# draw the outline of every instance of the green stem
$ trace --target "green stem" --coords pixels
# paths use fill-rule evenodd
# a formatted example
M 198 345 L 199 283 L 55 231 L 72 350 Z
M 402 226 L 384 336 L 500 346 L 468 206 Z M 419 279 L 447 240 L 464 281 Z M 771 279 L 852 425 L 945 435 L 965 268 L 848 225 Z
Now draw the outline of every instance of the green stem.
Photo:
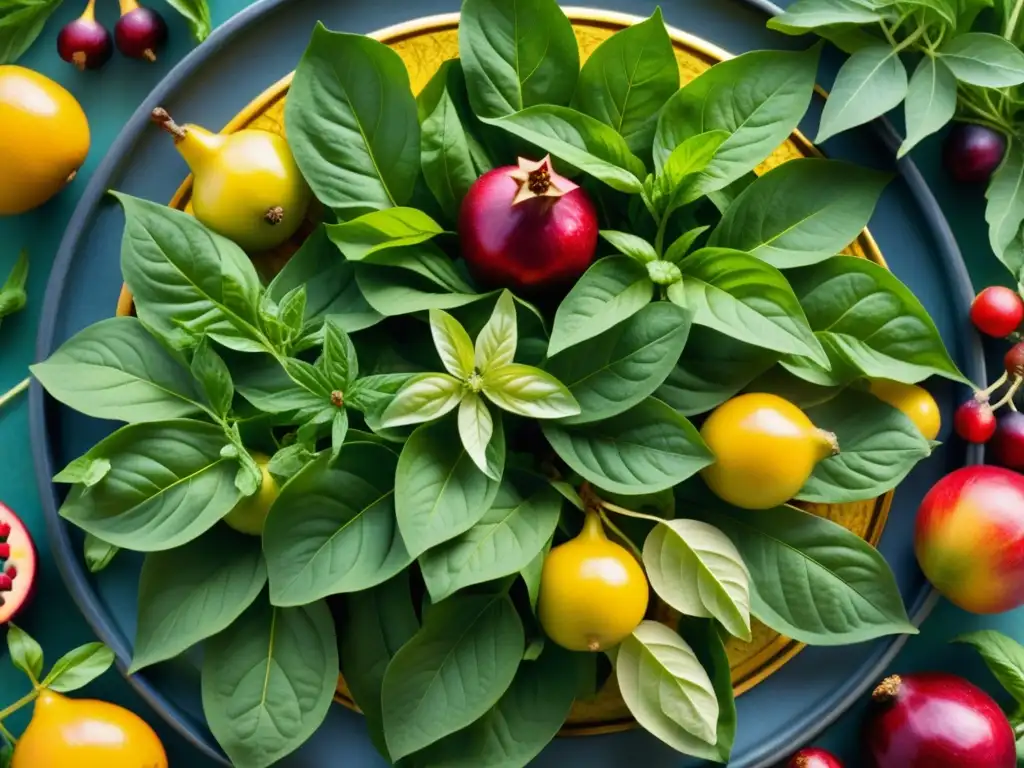
M 25 706 L 35 701 L 39 694 L 41 689 L 35 689 L 24 696 L 13 704 L 0 711 L 0 723 Z
M 0 397 L 0 409 L 20 394 L 26 390 L 27 390 L 31 382 L 31 377 L 28 377 Z
M 663 519 L 656 516 L 634 511 L 606 501 L 602 501 L 602 506 L 605 510 L 626 516 L 658 523 L 665 523 Z
M 664 250 L 664 242 L 670 216 L 666 214 L 659 223 L 654 246 L 659 259 L 663 258 Z
M 631 551 L 638 561 L 642 562 L 643 558 L 640 550 L 610 519 L 603 509 L 599 509 L 598 511 L 603 522 Z
M 0 721 L 0 733 L 8 742 L 12 747 L 17 745 L 17 740 L 13 734 L 6 728 L 2 721 Z
M 1014 6 L 1008 19 L 1007 25 L 1003 35 L 1004 39 L 1011 40 L 1019 19 L 1021 11 L 1024 6 L 1024 0 L 1016 0 Z
M 916 30 L 909 35 L 901 42 L 894 47 L 894 54 L 897 54 L 907 48 L 923 35 L 926 29 L 926 26 L 919 26 Z

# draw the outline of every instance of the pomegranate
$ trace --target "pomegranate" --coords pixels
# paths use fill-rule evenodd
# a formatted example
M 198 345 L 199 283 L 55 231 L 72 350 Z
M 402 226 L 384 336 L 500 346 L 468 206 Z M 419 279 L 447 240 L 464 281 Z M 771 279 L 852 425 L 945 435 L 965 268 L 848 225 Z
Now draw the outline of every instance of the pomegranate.
M 992 457 L 997 465 L 1019 471 L 1024 470 L 1024 414 L 1017 411 L 1010 410 L 998 418 L 996 432 L 991 444 Z
M 978 293 L 970 308 L 970 318 L 979 331 L 994 337 L 1005 337 L 1015 331 L 1024 319 L 1024 301 L 1016 291 L 1004 286 L 989 286 Z
M 973 397 L 959 406 L 954 415 L 954 427 L 957 434 L 963 439 L 972 443 L 985 443 L 991 439 L 996 429 L 996 419 L 992 408 L 987 400 L 980 400 Z
M 60 30 L 57 40 L 58 53 L 63 60 L 73 64 L 80 70 L 101 68 L 111 58 L 113 47 L 110 34 L 106 28 L 95 19 L 95 0 L 89 0 L 87 7 L 80 17 L 68 23 Z
M 37 554 L 31 537 L 27 529 L 8 507 L 0 502 L 0 627 L 14 619 L 30 600 L 33 594 L 37 567 Z
M 830 753 L 823 749 L 817 748 L 805 748 L 796 753 L 787 764 L 785 768 L 844 768 L 842 761 Z
M 146 60 L 152 62 L 156 62 L 156 53 L 165 42 L 168 35 L 167 24 L 159 13 L 149 8 L 140 6 L 136 0 L 120 0 L 121 16 L 115 27 L 115 38 L 118 49 L 127 57 Z
M 873 768 L 1016 768 L 1015 734 L 1007 718 L 993 699 L 974 685 L 956 676 L 942 672 L 887 677 L 875 690 L 872 696 L 874 704 L 866 722 L 865 737 L 867 750 Z
M 990 128 L 980 125 L 958 123 L 952 128 L 945 141 L 943 151 L 944 163 L 948 172 L 954 180 L 961 183 L 984 182 L 990 178 L 1001 162 L 1006 150 L 1007 142 L 1005 136 Z
M 598 238 L 598 225 L 595 207 L 583 188 L 555 173 L 548 156 L 536 163 L 520 158 L 518 166 L 506 166 L 489 171 L 474 182 L 463 201 L 460 212 L 459 231 L 463 255 L 475 277 L 487 286 L 533 291 L 569 283 L 582 274 L 592 262 Z

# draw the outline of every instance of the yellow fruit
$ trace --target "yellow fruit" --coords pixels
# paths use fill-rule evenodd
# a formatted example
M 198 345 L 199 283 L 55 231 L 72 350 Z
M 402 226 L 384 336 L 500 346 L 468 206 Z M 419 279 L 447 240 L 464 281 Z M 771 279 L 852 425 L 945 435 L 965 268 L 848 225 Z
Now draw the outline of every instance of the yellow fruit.
M 138 716 L 118 706 L 103 701 L 71 699 L 45 689 L 35 702 L 32 720 L 17 744 L 10 768 L 167 768 L 168 762 L 163 746 L 154 731 Z
M 194 124 L 177 125 L 163 109 L 156 109 L 152 118 L 174 136 L 176 147 L 193 173 L 192 210 L 197 219 L 210 229 L 232 240 L 248 251 L 255 252 L 275 248 L 290 238 L 302 223 L 311 200 L 311 191 L 302 176 L 284 137 L 262 130 L 248 129 L 229 134 L 215 134 Z
M 939 406 L 929 392 L 920 386 L 884 379 L 872 379 L 870 383 L 870 392 L 879 399 L 904 413 L 915 425 L 927 440 L 935 440 L 941 428 L 941 416 Z
M 253 457 L 261 470 L 262 478 L 260 487 L 255 494 L 241 500 L 224 519 L 225 523 L 240 533 L 257 536 L 261 536 L 268 515 L 273 504 L 279 494 L 279 487 L 275 479 L 268 469 L 270 458 L 262 454 L 254 453 Z
M 702 476 L 712 491 L 722 499 L 736 506 L 749 509 L 765 509 L 777 506 L 791 500 L 806 482 L 820 460 L 838 451 L 834 435 L 816 428 L 801 410 L 783 398 L 771 394 L 749 393 L 734 398 L 717 407 L 702 425 L 701 435 L 716 457 L 715 463 L 702 470 Z
M 89 125 L 83 110 L 72 94 L 55 82 L 40 74 L 19 66 L 0 66 L 0 215 L 16 215 L 38 207 L 63 189 L 73 178 L 85 160 L 90 144 Z
M 615 646 L 632 633 L 642 620 L 647 609 L 649 590 L 647 579 L 641 567 L 629 551 L 606 538 L 598 513 L 589 512 L 579 536 L 551 550 L 545 560 L 542 572 L 538 605 L 538 618 L 548 637 L 562 647 L 575 651 L 599 651 Z

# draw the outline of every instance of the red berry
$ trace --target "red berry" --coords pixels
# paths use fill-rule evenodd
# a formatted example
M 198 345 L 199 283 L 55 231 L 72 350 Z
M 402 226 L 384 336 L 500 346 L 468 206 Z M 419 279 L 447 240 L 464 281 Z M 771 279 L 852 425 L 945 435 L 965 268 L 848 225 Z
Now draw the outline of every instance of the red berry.
M 5 574 L 0 574 L 0 592 L 11 591 L 13 588 L 13 579 Z
M 991 454 L 994 464 L 1010 469 L 1020 471 L 1024 470 L 1024 414 L 1011 410 L 997 418 L 997 428 L 991 444 Z
M 168 35 L 166 23 L 159 13 L 149 8 L 137 6 L 133 7 L 134 3 L 122 3 L 122 8 L 131 8 L 125 11 L 115 26 L 115 40 L 118 48 L 126 57 L 156 61 L 156 53 L 164 44 Z
M 8 565 L 4 572 L 10 579 L 14 580 L 17 576 L 17 568 L 13 565 Z
M 0 522 L 0 540 L 6 540 L 9 536 L 11 532 L 11 527 L 8 523 Z
M 1004 286 L 990 286 L 979 292 L 972 303 L 969 317 L 978 330 L 993 337 L 1004 337 L 1016 330 L 1024 319 L 1024 301 L 1016 291 Z
M 971 398 L 960 406 L 954 414 L 954 425 L 956 433 L 963 439 L 972 443 L 986 443 L 991 439 L 995 432 L 997 424 L 995 416 L 988 402 Z
M 9 543 L 0 543 L 0 561 L 10 559 L 11 548 Z
M 998 167 L 1005 153 L 1007 144 L 1006 139 L 1001 133 L 980 125 L 959 123 L 952 128 L 944 144 L 944 163 L 947 170 L 955 181 L 963 183 L 980 182 L 987 181 Z
M 844 768 L 842 761 L 830 753 L 823 749 L 817 748 L 805 748 L 794 755 L 785 768 Z

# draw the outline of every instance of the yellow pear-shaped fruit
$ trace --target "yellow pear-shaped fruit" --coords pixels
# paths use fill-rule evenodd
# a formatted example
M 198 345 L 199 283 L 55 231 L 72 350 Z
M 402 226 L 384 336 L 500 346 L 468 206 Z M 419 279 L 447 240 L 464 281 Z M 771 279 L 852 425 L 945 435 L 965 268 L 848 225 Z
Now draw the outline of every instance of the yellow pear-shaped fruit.
M 582 530 L 577 537 L 552 549 L 545 559 L 542 573 L 538 603 L 538 618 L 548 637 L 562 647 L 575 651 L 600 651 L 615 646 L 632 633 L 644 617 L 648 606 L 649 588 L 645 573 L 629 551 L 606 537 L 599 514 L 588 512 Z
M 253 458 L 261 469 L 262 477 L 260 488 L 251 496 L 243 498 L 224 519 L 225 523 L 240 533 L 257 536 L 261 535 L 269 512 L 280 491 L 277 481 L 269 471 L 269 457 L 263 454 L 253 453 Z
M 196 218 L 212 230 L 232 240 L 249 252 L 259 252 L 278 247 L 295 233 L 303 221 L 311 200 L 311 191 L 303 178 L 284 137 L 267 131 L 248 129 L 229 134 L 215 134 L 194 124 L 177 125 L 164 109 L 155 109 L 151 118 L 174 137 L 175 145 L 193 173 L 191 208 Z
M 32 720 L 14 749 L 11 768 L 167 768 L 168 760 L 161 742 L 150 726 L 135 714 L 119 706 L 96 700 L 71 699 L 49 690 L 43 690 L 35 702 Z
M 835 435 L 816 428 L 804 412 L 790 402 L 774 394 L 748 393 L 731 399 L 716 408 L 700 428 L 702 437 L 715 456 L 715 462 L 702 471 L 702 476 L 709 487 L 717 496 L 733 505 L 748 509 L 768 509 L 787 502 L 795 496 L 807 481 L 819 461 L 838 452 Z
M 941 427 L 941 411 L 933 396 L 922 387 L 886 379 L 871 379 L 869 386 L 870 392 L 879 399 L 904 413 L 916 426 L 927 441 L 936 440 Z

